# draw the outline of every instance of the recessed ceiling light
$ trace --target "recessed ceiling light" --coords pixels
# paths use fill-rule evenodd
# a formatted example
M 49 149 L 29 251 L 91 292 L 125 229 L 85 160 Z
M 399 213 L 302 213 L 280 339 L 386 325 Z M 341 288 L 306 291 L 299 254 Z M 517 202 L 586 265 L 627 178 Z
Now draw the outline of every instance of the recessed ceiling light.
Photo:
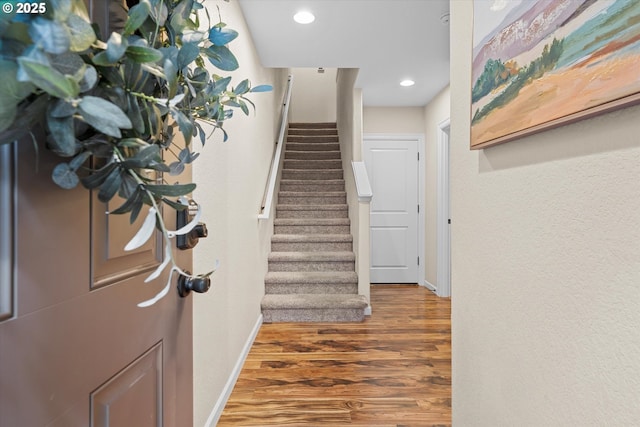
M 406 87 L 412 86 L 416 83 L 413 80 L 407 79 L 400 82 L 400 85 Z
M 306 11 L 301 11 L 297 13 L 296 13 L 293 18 L 297 23 L 303 24 L 307 24 L 311 23 L 315 20 L 315 16 L 310 12 Z

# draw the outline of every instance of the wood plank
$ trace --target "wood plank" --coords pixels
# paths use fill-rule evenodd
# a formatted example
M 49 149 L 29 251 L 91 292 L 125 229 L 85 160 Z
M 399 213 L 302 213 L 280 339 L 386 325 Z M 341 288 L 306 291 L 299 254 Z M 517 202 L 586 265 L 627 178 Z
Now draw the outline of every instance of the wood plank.
M 372 315 L 362 323 L 349 324 L 311 323 L 285 323 L 263 324 L 217 426 L 329 426 L 358 425 L 371 427 L 426 426 L 451 426 L 451 340 L 450 299 L 440 299 L 424 288 L 407 285 L 376 285 L 371 288 Z

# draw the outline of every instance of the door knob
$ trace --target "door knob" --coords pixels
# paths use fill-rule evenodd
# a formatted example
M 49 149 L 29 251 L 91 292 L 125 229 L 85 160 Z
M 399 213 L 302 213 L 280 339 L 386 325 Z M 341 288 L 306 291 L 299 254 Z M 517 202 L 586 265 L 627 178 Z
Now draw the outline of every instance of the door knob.
M 210 287 L 211 283 L 211 279 L 208 277 L 196 277 L 188 276 L 181 274 L 178 279 L 178 283 L 177 286 L 180 297 L 185 297 L 192 291 L 198 293 L 204 293 L 208 291 Z

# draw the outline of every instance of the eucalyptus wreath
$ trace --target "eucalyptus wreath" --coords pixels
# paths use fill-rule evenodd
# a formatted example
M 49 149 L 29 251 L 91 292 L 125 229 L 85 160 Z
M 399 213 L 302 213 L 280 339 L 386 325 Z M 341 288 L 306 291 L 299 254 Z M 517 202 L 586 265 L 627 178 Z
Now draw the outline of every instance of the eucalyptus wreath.
M 184 197 L 195 189 L 196 184 L 169 182 L 198 157 L 191 143 L 195 139 L 204 145 L 211 132 L 221 131 L 226 142 L 228 136 L 222 127 L 237 108 L 249 115 L 249 106 L 256 107 L 246 96 L 250 93 L 270 91 L 270 85 L 252 86 L 248 79 L 231 86 L 231 77 L 217 74 L 237 70 L 238 61 L 227 45 L 239 35 L 220 20 L 214 26 L 202 0 L 141 0 L 127 10 L 120 30 L 103 37 L 97 24 L 92 23 L 82 0 L 48 0 L 28 9 L 31 13 L 3 13 L 0 19 L 0 144 L 30 141 L 39 144 L 43 130 L 45 147 L 61 158 L 50 177 L 59 186 L 67 190 L 80 185 L 96 192 L 99 200 L 106 203 L 117 196 L 124 201 L 108 214 L 128 214 L 132 224 L 147 205 L 148 209 L 143 225 L 125 249 L 130 250 L 143 244 L 156 228 L 161 229 L 165 240 L 165 258 L 163 263 L 147 280 L 155 279 L 170 263 L 172 272 L 188 275 L 174 263 L 170 239 L 190 231 L 197 222 L 199 215 L 187 226 L 175 231 L 167 230 L 161 214 L 163 205 L 179 211 L 188 207 Z M 201 25 L 199 12 L 204 12 L 209 25 Z M 173 153 L 174 161 L 165 161 L 166 152 Z M 205 63 L 210 63 L 217 72 L 210 72 Z M 168 285 L 156 299 L 168 293 Z M 196 277 L 209 277 L 210 272 Z

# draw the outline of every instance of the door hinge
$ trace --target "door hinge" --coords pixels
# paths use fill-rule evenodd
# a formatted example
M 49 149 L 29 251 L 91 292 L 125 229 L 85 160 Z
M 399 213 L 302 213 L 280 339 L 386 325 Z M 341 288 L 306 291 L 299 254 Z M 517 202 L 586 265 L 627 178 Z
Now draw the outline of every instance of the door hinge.
M 417 257 L 417 265 L 420 265 L 420 259 L 421 258 Z
M 417 205 L 417 211 L 419 214 L 420 210 L 420 205 Z
M 419 162 L 420 158 L 420 155 L 418 151 L 417 155 L 417 159 Z

